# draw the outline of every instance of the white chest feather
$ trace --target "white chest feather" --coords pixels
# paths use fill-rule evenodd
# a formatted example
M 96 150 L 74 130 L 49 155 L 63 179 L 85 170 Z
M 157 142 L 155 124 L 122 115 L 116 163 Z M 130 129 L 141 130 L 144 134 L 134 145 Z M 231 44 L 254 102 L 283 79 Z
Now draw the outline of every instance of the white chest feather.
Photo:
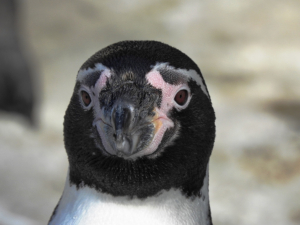
M 149 225 L 204 225 L 209 224 L 208 217 L 209 210 L 208 187 L 208 174 L 204 180 L 203 186 L 201 190 L 202 194 L 202 198 L 189 199 L 182 195 L 180 191 L 172 189 L 168 191 L 164 191 L 160 195 L 142 200 L 136 199 L 130 199 L 126 197 L 114 197 L 110 195 L 101 193 L 88 187 L 81 188 L 77 190 L 75 185 L 70 186 L 68 178 L 65 187 L 61 200 L 54 216 L 49 224 L 50 225 L 134 225 L 138 224 Z

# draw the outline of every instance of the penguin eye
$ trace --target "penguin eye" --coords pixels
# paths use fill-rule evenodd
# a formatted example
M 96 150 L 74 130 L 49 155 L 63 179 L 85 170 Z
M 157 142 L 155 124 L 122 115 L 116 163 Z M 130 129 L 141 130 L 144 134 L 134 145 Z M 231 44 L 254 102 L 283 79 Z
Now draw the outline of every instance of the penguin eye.
M 91 100 L 90 96 L 89 95 L 86 91 L 81 91 L 81 95 L 84 105 L 87 106 L 90 104 Z
M 181 106 L 182 106 L 187 102 L 188 96 L 188 91 L 186 90 L 181 90 L 178 92 L 177 93 L 174 99 L 177 104 Z

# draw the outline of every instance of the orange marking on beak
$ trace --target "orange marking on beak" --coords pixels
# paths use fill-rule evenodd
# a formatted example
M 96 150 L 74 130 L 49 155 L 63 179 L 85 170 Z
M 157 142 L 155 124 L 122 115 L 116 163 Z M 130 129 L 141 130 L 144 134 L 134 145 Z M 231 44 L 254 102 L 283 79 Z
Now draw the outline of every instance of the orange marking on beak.
M 155 128 L 154 133 L 155 135 L 157 132 L 161 127 L 163 123 L 162 122 L 158 114 L 158 112 L 154 109 L 155 114 L 152 120 L 153 121 L 151 121 Z

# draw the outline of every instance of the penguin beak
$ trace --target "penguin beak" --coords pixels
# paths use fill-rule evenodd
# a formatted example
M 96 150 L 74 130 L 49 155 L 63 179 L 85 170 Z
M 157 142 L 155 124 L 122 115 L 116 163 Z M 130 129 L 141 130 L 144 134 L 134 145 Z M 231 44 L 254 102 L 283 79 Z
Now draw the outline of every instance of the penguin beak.
M 161 119 L 166 117 L 163 115 L 162 114 L 156 107 L 153 112 L 155 113 L 153 118 L 151 122 L 154 126 L 155 127 L 154 132 L 154 134 L 156 134 L 163 124 L 162 120 Z
M 121 101 L 117 101 L 114 105 L 111 112 L 111 120 L 110 122 L 112 126 L 113 132 L 113 146 L 114 150 L 120 154 L 122 153 L 127 156 L 132 155 L 135 150 L 137 143 L 138 138 L 134 136 L 134 135 L 131 128 L 134 121 L 134 117 L 135 111 L 133 104 L 132 104 L 128 102 Z
M 132 101 L 127 98 L 120 97 L 120 98 L 116 100 L 110 108 L 106 110 L 106 111 L 102 108 L 100 117 L 94 121 L 94 125 L 96 125 L 97 129 L 106 152 L 112 155 L 116 155 L 120 157 L 127 158 L 134 158 L 136 153 L 140 152 L 148 146 L 151 142 L 155 134 L 155 127 L 156 127 L 154 123 L 159 123 L 153 119 L 153 114 L 148 116 L 148 110 L 147 113 L 141 111 L 140 107 L 136 107 L 136 106 Z
M 116 100 L 111 108 L 107 112 L 102 111 L 100 117 L 96 118 L 93 124 L 96 126 L 106 152 L 112 155 L 116 155 L 120 157 L 133 159 L 140 156 L 151 154 L 157 147 L 158 143 L 154 140 L 156 136 L 162 137 L 166 129 L 174 126 L 174 123 L 159 109 L 155 107 L 150 114 L 141 112 L 130 100 L 125 100 L 124 97 Z M 153 143 L 156 147 L 152 147 Z

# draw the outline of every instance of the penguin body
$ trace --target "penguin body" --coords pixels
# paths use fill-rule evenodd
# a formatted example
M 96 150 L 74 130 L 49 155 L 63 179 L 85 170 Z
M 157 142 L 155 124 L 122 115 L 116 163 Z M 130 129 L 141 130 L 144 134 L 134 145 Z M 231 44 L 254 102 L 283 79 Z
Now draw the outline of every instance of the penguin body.
M 155 196 L 149 197 L 145 199 L 129 198 L 125 196 L 119 197 L 114 197 L 110 195 L 99 192 L 92 188 L 86 187 L 77 189 L 75 185 L 69 185 L 67 180 L 62 199 L 61 199 L 51 224 L 93 225 L 104 224 L 116 225 L 123 224 L 140 224 L 149 225 L 158 224 L 162 225 L 200 224 L 209 224 L 210 219 L 209 214 L 208 179 L 206 176 L 203 188 L 201 189 L 202 197 L 193 199 L 185 197 L 179 190 L 171 189 L 167 191 L 162 191 Z
M 69 171 L 62 197 L 51 218 L 49 224 L 131 224 L 178 224 L 197 225 L 212 224 L 211 219 L 208 192 L 208 164 L 215 137 L 215 117 L 208 91 L 200 71 L 196 64 L 188 57 L 178 50 L 162 43 L 153 41 L 126 41 L 111 45 L 98 52 L 85 62 L 78 73 L 73 95 L 65 115 L 64 130 L 65 145 L 69 162 Z

